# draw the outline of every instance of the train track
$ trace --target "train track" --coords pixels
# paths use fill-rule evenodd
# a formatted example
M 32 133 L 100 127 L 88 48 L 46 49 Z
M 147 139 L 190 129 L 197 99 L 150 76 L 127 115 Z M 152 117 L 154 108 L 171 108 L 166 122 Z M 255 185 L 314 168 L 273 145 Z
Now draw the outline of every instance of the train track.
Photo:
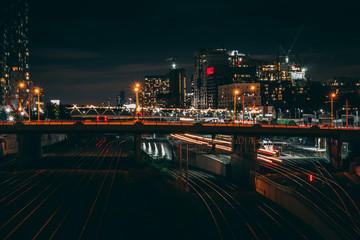
M 261 196 L 255 193 L 243 193 L 241 189 L 236 185 L 223 178 L 214 176 L 214 175 L 196 170 L 189 170 L 189 180 L 183 179 L 185 185 L 188 184 L 190 191 L 198 196 L 200 200 L 206 207 L 215 226 L 219 239 L 277 239 L 288 236 L 294 239 L 310 239 L 318 236 L 304 224 L 297 220 L 295 221 L 293 216 Z M 171 174 L 176 178 L 180 176 L 177 170 L 171 170 Z
M 70 231 L 72 225 L 78 225 L 74 236 L 80 239 L 86 239 L 90 236 L 99 236 L 102 224 L 121 157 L 124 140 L 117 139 L 112 140 L 102 137 L 95 139 L 97 141 L 66 153 L 72 163 L 71 167 L 64 169 L 35 169 L 20 172 L 4 180 L 0 186 L 1 191 L 0 207 L 2 215 L 0 222 L 0 238 L 5 239 L 44 239 L 62 238 L 65 234 L 74 233 Z M 100 214 L 100 218 L 93 219 L 95 213 Z M 81 218 L 77 215 L 81 209 Z M 77 219 L 75 224 L 72 219 Z

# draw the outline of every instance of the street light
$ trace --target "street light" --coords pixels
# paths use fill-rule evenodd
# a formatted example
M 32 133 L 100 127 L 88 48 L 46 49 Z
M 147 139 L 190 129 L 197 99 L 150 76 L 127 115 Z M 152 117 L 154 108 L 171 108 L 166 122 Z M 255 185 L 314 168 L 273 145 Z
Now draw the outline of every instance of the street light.
M 28 112 L 29 116 L 29 122 L 31 122 L 31 94 L 29 89 L 27 89 L 28 95 L 28 110 L 29 114 Z
M 20 120 L 21 122 L 21 114 L 20 114 L 22 110 L 21 101 L 21 89 L 25 87 L 25 84 L 23 83 L 19 83 L 19 104 L 18 108 Z
M 38 121 L 40 121 L 40 89 L 39 88 L 35 88 L 34 91 L 34 93 L 38 95 Z
M 252 116 L 254 119 L 254 124 L 256 120 L 255 104 L 255 92 L 256 88 L 255 85 L 251 85 L 250 89 L 251 89 L 252 92 L 253 90 L 253 111 L 254 111 L 252 115 Z
M 336 94 L 335 93 L 331 93 L 331 126 L 333 126 L 333 100 L 336 96 Z
M 140 85 L 141 84 L 137 83 L 136 82 L 134 90 L 136 94 L 136 107 L 135 111 L 136 117 L 136 121 L 139 121 L 139 99 L 138 94 L 140 90 Z
M 239 95 L 239 90 L 235 89 L 234 92 L 234 124 L 236 120 L 236 100 L 238 93 Z

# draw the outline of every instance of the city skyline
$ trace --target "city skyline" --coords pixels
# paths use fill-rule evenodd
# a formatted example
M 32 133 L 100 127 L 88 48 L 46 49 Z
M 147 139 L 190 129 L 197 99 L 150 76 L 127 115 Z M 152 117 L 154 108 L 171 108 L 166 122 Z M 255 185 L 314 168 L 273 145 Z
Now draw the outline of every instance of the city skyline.
M 107 1 L 100 5 L 95 1 L 88 1 L 86 5 L 64 1 L 55 7 L 45 1 L 37 1 L 29 5 L 30 43 L 30 62 L 31 80 L 43 87 L 45 99 L 61 99 L 63 103 L 99 104 L 110 96 L 113 103 L 121 90 L 131 93 L 131 82 L 142 81 L 145 75 L 166 73 L 172 67 L 165 59 L 176 56 L 179 66 L 185 68 L 189 80 L 194 69 L 193 52 L 202 47 L 236 49 L 257 59 L 270 60 L 275 57 L 281 44 L 286 51 L 291 49 L 291 53 L 298 54 L 308 67 L 310 77 L 314 82 L 340 76 L 355 77 L 360 76 L 358 57 L 360 49 L 356 44 L 360 38 L 354 29 L 357 17 L 354 11 L 359 4 L 355 1 L 344 1 L 340 3 L 311 3 L 311 9 L 308 1 L 302 1 L 297 5 L 290 5 L 283 1 L 272 3 L 261 1 L 254 3 L 218 3 L 210 1 L 191 4 L 185 1 L 181 3 L 148 3 L 144 2 L 120 4 Z

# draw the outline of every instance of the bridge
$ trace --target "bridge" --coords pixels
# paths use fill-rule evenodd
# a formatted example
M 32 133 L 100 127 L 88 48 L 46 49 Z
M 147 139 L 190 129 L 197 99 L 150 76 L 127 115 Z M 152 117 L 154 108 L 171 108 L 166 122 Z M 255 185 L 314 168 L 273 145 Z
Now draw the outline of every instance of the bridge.
M 130 121 L 112 121 L 106 122 L 84 121 L 63 121 L 48 121 L 16 122 L 0 122 L 0 134 L 7 134 L 42 133 L 71 133 L 86 134 L 109 133 L 131 133 L 135 134 L 152 133 L 183 133 L 214 134 L 239 135 L 256 137 L 265 136 L 295 136 L 335 138 L 344 141 L 360 141 L 360 127 L 342 127 L 299 125 L 294 126 L 288 125 L 243 124 L 227 123 L 201 123 L 179 122 L 162 122 L 144 121 L 140 122 Z
M 258 147 L 258 138 L 272 136 L 296 136 L 326 138 L 327 146 L 327 157 L 332 163 L 335 168 L 341 168 L 342 164 L 341 153 L 342 142 L 348 142 L 355 156 L 359 157 L 360 128 L 352 127 L 349 128 L 343 127 L 305 126 L 275 125 L 243 124 L 227 123 L 229 124 L 209 123 L 169 122 L 164 122 L 144 121 L 140 122 L 128 121 L 114 121 L 100 122 L 88 121 L 45 121 L 17 122 L 13 123 L 5 122 L 0 122 L 0 134 L 17 134 L 18 138 L 20 158 L 19 165 L 26 165 L 38 160 L 41 156 L 41 134 L 57 133 L 72 134 L 133 134 L 135 146 L 135 157 L 138 162 L 141 158 L 141 134 L 152 133 L 165 134 L 180 133 L 211 134 L 214 139 L 216 134 L 233 135 L 232 168 L 235 176 L 241 176 L 238 180 L 247 182 L 250 178 L 249 186 L 254 183 L 254 171 L 256 167 L 256 155 Z

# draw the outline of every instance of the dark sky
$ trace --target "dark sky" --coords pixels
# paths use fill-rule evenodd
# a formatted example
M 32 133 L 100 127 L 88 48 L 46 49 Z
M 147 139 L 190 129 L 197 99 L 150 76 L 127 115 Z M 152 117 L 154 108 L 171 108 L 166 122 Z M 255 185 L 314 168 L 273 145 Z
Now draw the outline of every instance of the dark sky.
M 171 65 L 165 59 L 173 56 L 177 58 L 177 63 L 186 69 L 189 80 L 193 69 L 193 52 L 199 48 L 220 48 L 235 49 L 259 59 L 269 60 L 276 56 L 280 44 L 286 51 L 292 47 L 292 53 L 300 55 L 302 61 L 306 63 L 312 80 L 322 80 L 336 76 L 359 77 L 360 73 L 360 0 L 326 1 L 319 0 L 307 1 L 267 1 L 263 0 L 241 1 L 165 1 L 129 1 L 91 0 L 83 1 L 73 0 L 51 1 L 39 0 L 30 2 L 30 62 L 32 80 L 43 88 L 46 99 L 60 99 L 63 103 L 76 104 L 91 104 L 98 105 L 109 97 L 115 103 L 115 97 L 122 89 L 129 93 L 131 84 L 142 80 L 144 75 L 153 74 L 165 74 Z

